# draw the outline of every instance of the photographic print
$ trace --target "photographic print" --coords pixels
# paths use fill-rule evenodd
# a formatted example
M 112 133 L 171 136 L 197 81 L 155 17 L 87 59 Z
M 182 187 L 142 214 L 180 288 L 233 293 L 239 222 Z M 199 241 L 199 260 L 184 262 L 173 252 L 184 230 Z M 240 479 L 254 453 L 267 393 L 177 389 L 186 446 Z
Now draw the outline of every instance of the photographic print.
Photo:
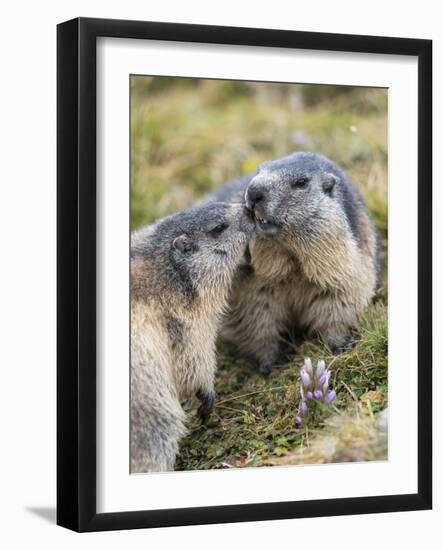
M 388 172 L 388 89 L 381 88 L 130 75 L 131 366 L 130 425 L 130 473 L 288 466 L 310 464 L 382 461 L 388 460 L 388 332 L 387 328 Z
M 57 26 L 57 524 L 80 532 L 420 510 L 432 508 L 432 44 L 429 40 L 154 22 L 77 18 Z

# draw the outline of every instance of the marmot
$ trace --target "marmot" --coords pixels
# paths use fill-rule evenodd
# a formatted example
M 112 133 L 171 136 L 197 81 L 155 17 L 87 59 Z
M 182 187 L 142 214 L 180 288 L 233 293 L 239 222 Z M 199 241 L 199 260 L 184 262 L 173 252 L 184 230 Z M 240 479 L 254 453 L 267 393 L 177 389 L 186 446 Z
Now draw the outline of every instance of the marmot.
M 257 231 L 250 245 L 252 269 L 238 269 L 230 301 L 231 310 L 223 325 L 223 335 L 235 343 L 241 352 L 257 361 L 260 371 L 266 374 L 280 361 L 283 340 L 295 330 L 304 334 L 320 333 L 329 345 L 333 353 L 339 353 L 352 344 L 351 331 L 357 324 L 360 315 L 375 293 L 379 266 L 379 242 L 376 230 L 369 217 L 364 200 L 357 188 L 336 164 L 321 154 L 298 152 L 280 159 L 263 163 L 255 174 L 248 175 L 223 187 L 205 199 L 204 203 L 216 200 L 245 203 L 257 220 Z
M 195 395 L 201 400 L 199 415 L 204 420 L 211 411 L 214 403 L 215 340 L 220 316 L 227 303 L 230 288 L 237 266 L 242 259 L 255 224 L 243 205 L 231 205 L 218 203 L 195 208 L 175 214 L 133 234 L 131 238 L 131 473 L 173 470 L 179 441 L 185 431 L 185 414 L 179 402 Z

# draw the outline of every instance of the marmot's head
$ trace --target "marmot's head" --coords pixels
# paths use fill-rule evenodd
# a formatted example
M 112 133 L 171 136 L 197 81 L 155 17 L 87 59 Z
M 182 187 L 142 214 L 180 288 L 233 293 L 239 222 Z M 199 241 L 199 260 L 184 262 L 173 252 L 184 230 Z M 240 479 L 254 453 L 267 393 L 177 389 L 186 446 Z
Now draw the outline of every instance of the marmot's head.
M 273 235 L 278 239 L 296 235 L 305 240 L 324 226 L 328 220 L 327 216 L 335 212 L 352 226 L 353 220 L 346 220 L 348 213 L 352 215 L 354 197 L 350 195 L 350 190 L 345 176 L 332 161 L 318 154 L 312 153 L 298 152 L 278 160 L 263 163 L 249 185 L 245 195 L 246 206 L 255 215 L 259 232 L 264 235 Z
M 132 258 L 141 257 L 158 267 L 157 283 L 161 281 L 172 291 L 177 290 L 179 294 L 192 297 L 213 291 L 219 292 L 221 296 L 227 292 L 232 281 L 236 268 L 243 260 L 249 240 L 255 227 L 255 222 L 242 204 L 211 203 L 186 210 L 160 220 L 150 232 L 146 241 L 138 243 L 132 250 Z

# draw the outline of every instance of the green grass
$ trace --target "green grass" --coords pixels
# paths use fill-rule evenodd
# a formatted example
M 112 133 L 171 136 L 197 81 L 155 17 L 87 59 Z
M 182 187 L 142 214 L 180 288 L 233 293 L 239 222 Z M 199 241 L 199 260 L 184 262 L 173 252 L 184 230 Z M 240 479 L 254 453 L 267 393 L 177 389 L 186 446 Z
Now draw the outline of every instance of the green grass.
M 387 90 L 334 87 L 231 82 L 182 79 L 131 77 L 131 224 L 134 229 L 178 210 L 191 206 L 198 198 L 229 180 L 256 169 L 259 163 L 298 150 L 317 151 L 335 160 L 361 188 L 382 239 L 382 256 L 387 257 Z M 265 380 L 253 366 L 241 361 L 227 344 L 219 344 L 216 386 L 218 399 L 215 410 L 206 425 L 201 426 L 195 414 L 195 403 L 188 403 L 190 433 L 182 442 L 177 469 L 198 469 L 289 464 L 341 460 L 384 459 L 387 451 L 375 427 L 377 412 L 387 406 L 387 286 L 385 269 L 375 303 L 368 308 L 357 334 L 357 345 L 350 352 L 334 357 L 319 339 L 305 342 L 285 368 L 276 370 Z M 325 359 L 332 372 L 331 380 L 338 398 L 321 414 L 310 419 L 306 428 L 298 429 L 293 421 L 299 405 L 298 372 L 306 356 Z
M 268 379 L 263 378 L 253 366 L 242 362 L 223 344 L 220 349 L 218 359 L 219 368 L 216 383 L 218 402 L 212 415 L 206 425 L 201 425 L 195 413 L 195 406 L 189 402 L 190 434 L 182 442 L 177 469 L 199 469 L 229 467 L 258 466 L 270 464 L 278 457 L 289 455 L 325 428 L 325 421 L 329 414 L 351 411 L 352 415 L 372 416 L 385 407 L 387 400 L 387 325 L 385 307 L 381 304 L 375 304 L 368 309 L 359 330 L 357 345 L 350 352 L 337 356 L 331 356 L 327 347 L 317 340 L 304 343 L 298 354 L 285 368 L 274 370 Z M 331 385 L 337 390 L 337 400 L 325 408 L 325 414 L 309 421 L 306 428 L 300 429 L 296 427 L 294 420 L 300 401 L 299 371 L 303 363 L 302 357 L 310 357 L 314 360 L 324 358 L 331 371 Z

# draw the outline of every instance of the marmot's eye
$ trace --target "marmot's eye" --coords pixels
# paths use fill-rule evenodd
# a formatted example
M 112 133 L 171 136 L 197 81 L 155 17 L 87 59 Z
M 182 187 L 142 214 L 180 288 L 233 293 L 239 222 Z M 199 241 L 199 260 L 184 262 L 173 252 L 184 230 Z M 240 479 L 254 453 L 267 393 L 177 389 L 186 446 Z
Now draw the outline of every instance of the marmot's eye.
M 229 224 L 225 222 L 225 223 L 220 224 L 209 230 L 209 234 L 216 236 L 220 234 L 224 231 L 229 227 Z
M 299 177 L 301 178 L 297 178 L 293 183 L 292 181 L 292 186 L 295 187 L 301 188 L 306 186 L 309 181 L 309 178 L 305 177 Z

